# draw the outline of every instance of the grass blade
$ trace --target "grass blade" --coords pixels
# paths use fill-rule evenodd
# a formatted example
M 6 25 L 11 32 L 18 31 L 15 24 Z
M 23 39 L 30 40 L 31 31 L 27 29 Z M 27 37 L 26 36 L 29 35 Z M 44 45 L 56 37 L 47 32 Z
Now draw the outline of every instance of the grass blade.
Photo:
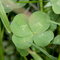
M 1 0 L 0 3 L 0 17 L 2 22 L 4 26 L 8 32 L 9 33 L 11 33 L 10 26 L 8 19 L 6 15 L 6 13 L 3 6 Z

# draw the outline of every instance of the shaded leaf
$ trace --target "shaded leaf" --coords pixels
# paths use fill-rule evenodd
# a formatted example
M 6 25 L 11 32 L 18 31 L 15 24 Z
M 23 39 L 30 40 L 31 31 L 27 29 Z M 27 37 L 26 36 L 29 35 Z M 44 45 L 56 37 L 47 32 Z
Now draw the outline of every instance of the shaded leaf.
M 27 56 L 29 54 L 27 50 L 23 49 L 17 49 L 21 56 Z
M 5 49 L 5 53 L 8 55 L 10 55 L 14 53 L 14 47 L 10 45 L 11 46 L 9 46 Z
M 57 26 L 58 25 L 54 24 L 51 23 L 49 30 L 54 31 L 56 30 Z
M 57 44 L 60 45 L 60 35 L 58 35 L 54 38 L 53 43 L 53 44 Z

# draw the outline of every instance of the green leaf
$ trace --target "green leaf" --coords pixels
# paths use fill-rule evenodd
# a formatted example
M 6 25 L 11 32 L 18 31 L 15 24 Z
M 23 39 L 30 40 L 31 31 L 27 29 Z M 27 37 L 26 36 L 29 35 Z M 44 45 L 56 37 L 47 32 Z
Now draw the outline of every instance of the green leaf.
M 54 31 L 56 30 L 57 26 L 58 25 L 54 24 L 51 23 L 49 30 Z
M 11 33 L 10 26 L 8 19 L 6 15 L 6 13 L 2 4 L 0 0 L 0 16 L 1 20 L 5 27 L 8 32 Z
M 50 20 L 49 16 L 46 14 L 42 12 L 38 11 L 36 12 L 35 12 L 31 15 L 29 19 L 29 23 L 31 30 L 35 33 L 41 33 L 45 31 L 49 28 L 50 24 L 48 21 Z
M 40 33 L 34 36 L 33 39 L 35 44 L 42 47 L 46 46 L 51 42 L 54 37 L 54 35 L 52 31 L 47 31 L 45 32 L 44 32 L 40 34 Z
M 25 3 L 18 3 L 17 0 L 6 0 L 8 1 L 4 0 L 1 0 L 3 4 L 4 8 L 7 14 L 8 13 L 12 11 L 12 10 L 20 8 L 25 6 L 27 4 Z M 28 0 L 18 0 L 21 1 L 30 1 Z
M 21 56 L 27 56 L 29 54 L 27 50 L 25 49 L 17 49 Z
M 12 9 L 4 5 L 3 4 L 5 12 L 8 13 L 12 11 Z
M 4 0 L 1 0 L 4 7 L 6 13 L 8 13 L 15 9 L 19 8 L 18 7 L 15 2 L 14 2 L 11 0 L 6 0 L 8 1 Z
M 29 28 L 27 24 L 27 20 L 29 19 L 26 18 L 28 17 L 23 14 L 17 14 L 19 15 L 15 16 L 11 24 L 11 29 L 14 34 L 20 37 L 31 36 L 32 34 L 32 33 Z
M 51 2 L 53 11 L 57 14 L 60 14 L 60 0 L 50 0 Z
M 12 55 L 14 52 L 14 47 L 11 45 L 9 46 L 4 50 L 7 55 Z
M 54 38 L 53 43 L 53 44 L 57 44 L 60 45 L 60 35 L 58 35 Z
M 32 37 L 33 36 L 21 38 L 14 35 L 12 36 L 12 40 L 16 47 L 20 49 L 25 49 L 29 48 L 32 44 L 30 44 L 34 41 L 31 39 Z
M 59 14 L 55 14 L 52 10 L 52 8 L 48 14 L 51 20 L 56 21 L 58 21 L 56 20 L 60 17 Z

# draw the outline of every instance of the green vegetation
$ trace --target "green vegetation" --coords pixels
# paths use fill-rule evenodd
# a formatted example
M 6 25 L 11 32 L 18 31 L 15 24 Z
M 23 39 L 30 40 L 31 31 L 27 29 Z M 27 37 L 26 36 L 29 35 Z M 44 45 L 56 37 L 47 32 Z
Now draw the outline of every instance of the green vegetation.
M 14 0 L 0 0 L 0 19 L 1 17 L 0 22 L 0 60 L 60 60 L 60 0 L 38 0 L 38 3 L 37 0 L 32 0 L 32 3 L 30 0 L 18 0 L 20 1 Z M 30 3 L 28 2 L 30 1 Z M 23 2 L 25 3 L 22 3 Z

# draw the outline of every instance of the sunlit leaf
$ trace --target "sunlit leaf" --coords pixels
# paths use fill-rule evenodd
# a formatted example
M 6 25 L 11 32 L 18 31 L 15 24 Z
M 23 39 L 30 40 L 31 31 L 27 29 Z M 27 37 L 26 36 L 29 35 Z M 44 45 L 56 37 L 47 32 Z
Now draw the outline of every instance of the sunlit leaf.
M 29 28 L 27 24 L 27 17 L 23 14 L 17 14 L 19 15 L 15 16 L 11 24 L 11 29 L 14 34 L 18 36 L 23 37 L 32 35 L 32 33 Z
M 26 5 L 26 3 L 21 3 L 19 2 L 18 4 L 17 0 L 6 0 L 8 1 L 4 0 L 1 0 L 4 6 L 4 8 L 7 14 L 8 13 L 12 11 L 12 10 L 20 8 Z M 18 0 L 21 1 L 30 1 L 28 0 Z
M 51 3 L 49 2 L 43 7 L 46 8 L 51 7 Z
M 15 9 L 19 8 L 19 6 L 17 6 L 15 2 L 11 0 L 6 0 L 8 1 L 4 0 L 1 0 L 4 7 L 6 13 L 8 13 Z
M 35 44 L 42 47 L 46 46 L 51 42 L 54 37 L 54 35 L 52 31 L 48 31 L 44 32 L 40 34 L 35 35 L 33 38 Z
M 46 14 L 42 12 L 38 11 L 36 12 L 35 12 L 31 15 L 29 19 L 29 23 L 31 30 L 35 33 L 39 33 L 40 32 L 41 33 L 45 31 L 49 28 L 50 24 L 48 21 L 50 20 L 49 16 Z
M 5 27 L 8 32 L 11 33 L 10 26 L 6 13 L 2 4 L 0 0 L 0 16 L 1 20 Z
M 60 0 L 50 0 L 51 2 L 53 11 L 57 14 L 60 14 Z

